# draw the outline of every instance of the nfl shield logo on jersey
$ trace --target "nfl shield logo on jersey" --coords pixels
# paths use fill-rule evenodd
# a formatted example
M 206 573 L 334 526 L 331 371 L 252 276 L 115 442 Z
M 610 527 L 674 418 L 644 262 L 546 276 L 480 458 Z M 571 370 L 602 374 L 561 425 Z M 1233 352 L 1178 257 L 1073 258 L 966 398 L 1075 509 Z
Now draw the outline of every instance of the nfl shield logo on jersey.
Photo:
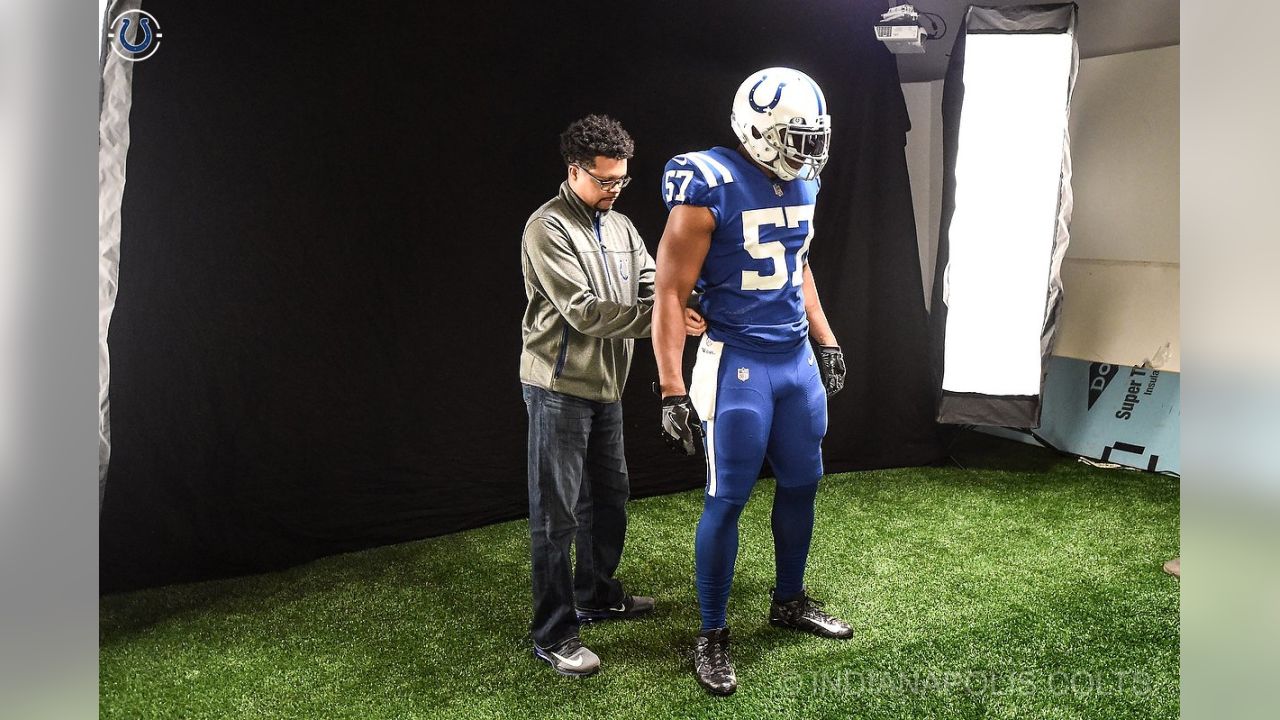
M 750 376 L 750 372 L 748 368 L 743 367 L 738 369 L 737 373 L 737 377 L 740 381 L 744 382 L 748 380 Z

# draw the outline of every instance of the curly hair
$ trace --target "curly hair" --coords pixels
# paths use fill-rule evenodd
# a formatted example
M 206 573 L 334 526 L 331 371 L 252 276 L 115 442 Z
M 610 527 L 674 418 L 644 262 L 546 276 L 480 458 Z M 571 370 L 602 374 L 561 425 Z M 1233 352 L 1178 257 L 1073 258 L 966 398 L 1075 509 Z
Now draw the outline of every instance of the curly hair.
M 618 121 L 606 115 L 598 115 L 592 114 L 572 122 L 560 137 L 560 152 L 566 164 L 578 164 L 589 168 L 593 167 L 595 157 L 602 156 L 614 159 L 630 159 L 634 154 L 634 141 Z

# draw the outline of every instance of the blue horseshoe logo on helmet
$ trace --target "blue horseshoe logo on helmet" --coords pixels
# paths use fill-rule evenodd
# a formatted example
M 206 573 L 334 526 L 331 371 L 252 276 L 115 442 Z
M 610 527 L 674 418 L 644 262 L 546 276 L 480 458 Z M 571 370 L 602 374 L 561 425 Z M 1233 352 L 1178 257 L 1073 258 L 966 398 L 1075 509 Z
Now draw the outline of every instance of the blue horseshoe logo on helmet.
M 752 87 L 748 95 L 748 101 L 750 106 L 754 111 L 762 113 L 767 110 L 771 110 L 776 107 L 780 103 L 782 91 L 786 84 L 785 81 L 779 83 L 772 101 L 767 105 L 762 106 L 755 101 L 754 97 L 756 90 L 768 79 L 766 74 Z
M 130 43 L 126 38 L 127 32 L 131 22 L 129 18 L 124 18 L 121 22 L 121 29 L 117 36 L 120 43 L 125 49 L 132 53 L 140 53 L 150 46 L 153 40 L 153 33 L 151 27 L 149 18 L 143 17 L 140 22 L 143 37 L 140 43 L 136 44 Z

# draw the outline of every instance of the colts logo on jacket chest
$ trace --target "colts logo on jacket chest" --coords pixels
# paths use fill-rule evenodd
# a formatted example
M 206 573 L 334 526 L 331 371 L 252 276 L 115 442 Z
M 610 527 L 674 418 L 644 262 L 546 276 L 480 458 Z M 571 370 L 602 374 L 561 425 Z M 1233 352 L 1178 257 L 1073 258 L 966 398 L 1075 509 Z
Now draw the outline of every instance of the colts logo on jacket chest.
M 624 259 L 618 259 L 618 266 L 620 275 L 623 280 L 629 280 L 629 271 L 627 261 Z

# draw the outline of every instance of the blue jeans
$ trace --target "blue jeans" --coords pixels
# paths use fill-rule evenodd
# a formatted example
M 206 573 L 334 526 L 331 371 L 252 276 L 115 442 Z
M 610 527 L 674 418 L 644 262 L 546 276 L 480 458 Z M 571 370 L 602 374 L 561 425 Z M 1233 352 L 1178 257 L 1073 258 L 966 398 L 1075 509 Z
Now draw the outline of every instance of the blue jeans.
M 551 648 L 579 633 L 575 607 L 602 608 L 616 606 L 624 597 L 622 585 L 614 576 L 622 554 L 626 525 L 626 504 L 630 492 L 624 452 L 621 402 L 599 403 L 525 384 L 522 389 L 529 416 L 528 445 L 528 472 L 533 596 L 532 639 L 540 647 Z M 570 546 L 576 543 L 576 563 L 571 564 Z

